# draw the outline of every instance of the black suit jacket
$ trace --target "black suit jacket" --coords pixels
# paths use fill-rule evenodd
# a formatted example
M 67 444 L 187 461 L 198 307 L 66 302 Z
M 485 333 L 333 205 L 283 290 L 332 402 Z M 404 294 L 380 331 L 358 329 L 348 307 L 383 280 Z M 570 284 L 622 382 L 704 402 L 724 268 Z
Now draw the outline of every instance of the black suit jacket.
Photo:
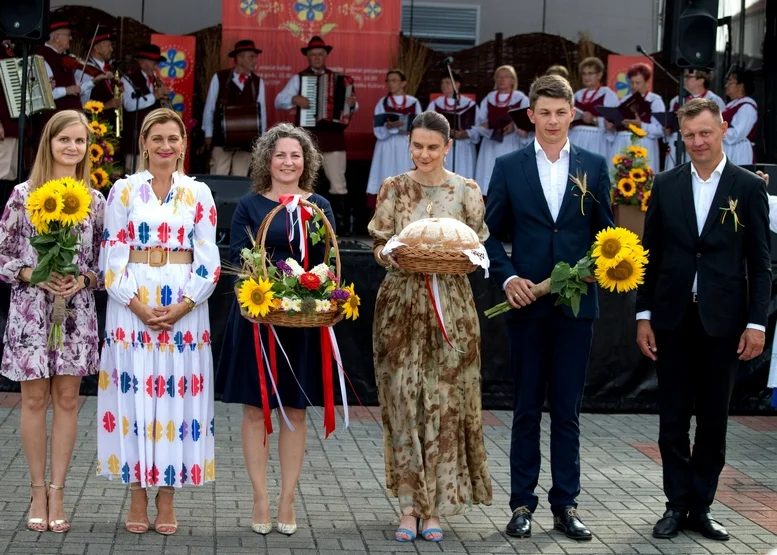
M 768 199 L 764 182 L 754 174 L 728 161 L 724 168 L 702 231 L 698 232 L 692 185 L 691 164 L 687 163 L 656 176 L 646 217 L 643 245 L 650 253 L 643 286 L 638 289 L 637 311 L 651 310 L 652 328 L 671 331 L 680 324 L 689 305 L 694 277 L 698 273 L 698 309 L 703 327 L 710 336 L 723 337 L 740 334 L 748 323 L 766 326 L 771 289 L 771 271 Z M 724 222 L 722 208 L 728 208 L 728 198 L 738 201 L 736 212 L 742 225 L 736 231 L 731 213 L 726 213 Z

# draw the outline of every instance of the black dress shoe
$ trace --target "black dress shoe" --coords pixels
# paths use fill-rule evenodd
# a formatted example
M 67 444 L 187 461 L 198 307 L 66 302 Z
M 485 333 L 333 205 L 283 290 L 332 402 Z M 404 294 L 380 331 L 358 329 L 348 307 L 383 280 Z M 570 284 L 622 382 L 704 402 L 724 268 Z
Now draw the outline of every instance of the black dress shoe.
M 559 515 L 554 515 L 554 529 L 564 532 L 568 538 L 580 541 L 592 540 L 592 535 L 589 529 L 583 523 L 575 507 L 570 505 L 563 508 L 563 514 Z
M 677 537 L 679 532 L 682 528 L 681 522 L 684 523 L 686 517 L 686 513 L 682 511 L 672 510 L 667 510 L 659 521 L 654 526 L 652 534 L 654 538 L 663 539 L 668 539 Z
M 511 537 L 526 538 L 531 537 L 532 512 L 525 506 L 521 506 L 514 511 L 510 521 L 506 527 L 505 533 Z
M 725 541 L 729 540 L 729 535 L 725 528 L 720 523 L 713 519 L 709 513 L 702 513 L 698 514 L 689 514 L 688 521 L 688 528 L 699 533 L 706 538 L 719 541 Z

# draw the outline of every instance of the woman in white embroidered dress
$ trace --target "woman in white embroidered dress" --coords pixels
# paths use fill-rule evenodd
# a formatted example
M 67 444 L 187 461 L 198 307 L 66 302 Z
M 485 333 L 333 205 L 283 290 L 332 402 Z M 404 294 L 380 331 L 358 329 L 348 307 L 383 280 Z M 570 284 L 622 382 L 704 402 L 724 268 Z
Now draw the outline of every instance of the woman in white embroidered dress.
M 209 186 L 183 174 L 183 162 L 186 145 L 185 128 L 178 114 L 164 107 L 148 114 L 140 131 L 141 172 L 116 182 L 109 195 L 100 263 L 109 297 L 106 318 L 106 337 L 100 365 L 98 400 L 98 474 L 130 485 L 131 503 L 125 528 L 134 534 L 148 531 L 146 487 L 158 486 L 155 531 L 165 535 L 176 533 L 177 527 L 173 505 L 174 488 L 201 485 L 215 479 L 214 446 L 213 364 L 211 352 L 207 298 L 213 293 L 220 273 L 220 256 L 215 242 L 216 210 Z

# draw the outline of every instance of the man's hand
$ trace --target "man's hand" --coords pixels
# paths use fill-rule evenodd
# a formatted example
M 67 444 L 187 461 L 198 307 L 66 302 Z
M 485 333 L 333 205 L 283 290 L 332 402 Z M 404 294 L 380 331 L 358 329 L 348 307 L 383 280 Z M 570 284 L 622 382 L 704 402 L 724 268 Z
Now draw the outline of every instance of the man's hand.
M 353 95 L 352 95 L 347 98 L 346 99 L 346 104 L 351 107 L 354 107 L 356 104 L 356 97 Z
M 638 321 L 637 326 L 637 342 L 640 349 L 644 355 L 654 361 L 657 361 L 657 349 L 655 337 L 650 321 L 651 320 L 643 319 Z
M 205 146 L 207 150 L 210 150 L 212 146 L 212 137 L 206 137 L 204 141 Z
M 105 103 L 104 102 L 104 107 L 107 111 L 108 110 L 119 108 L 118 107 L 121 102 L 121 99 L 113 98 Z
M 311 106 L 309 101 L 305 96 L 297 95 L 292 98 L 292 103 L 302 109 L 307 109 Z
M 169 88 L 164 86 L 162 87 L 156 88 L 154 91 L 154 97 L 158 100 L 159 100 L 164 97 L 168 97 L 170 92 L 171 92 Z
M 639 119 L 624 119 L 622 123 L 623 127 L 628 127 L 629 125 L 633 125 L 638 128 L 642 128 L 642 121 Z
M 75 96 L 79 95 L 81 90 L 80 85 L 76 84 L 75 84 L 68 87 L 66 87 L 66 95 L 70 95 Z
M 747 328 L 741 336 L 737 351 L 739 355 L 739 360 L 744 361 L 748 361 L 760 355 L 763 351 L 765 340 L 765 334 L 763 331 Z
M 508 301 L 511 306 L 516 309 L 527 306 L 536 300 L 536 296 L 529 289 L 535 285 L 532 281 L 518 277 L 509 280 L 505 287 L 505 292 Z
M 760 170 L 756 171 L 756 174 L 764 180 L 767 187 L 768 187 L 769 183 L 769 178 L 770 178 L 769 174 L 767 174 Z

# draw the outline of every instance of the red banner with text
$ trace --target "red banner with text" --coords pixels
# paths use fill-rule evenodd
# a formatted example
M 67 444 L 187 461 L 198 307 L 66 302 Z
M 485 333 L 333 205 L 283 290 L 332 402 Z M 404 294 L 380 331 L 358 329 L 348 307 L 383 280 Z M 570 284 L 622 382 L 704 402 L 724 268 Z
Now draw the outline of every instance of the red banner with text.
M 195 71 L 195 56 L 196 38 L 192 36 L 179 36 L 156 34 L 152 34 L 151 43 L 159 46 L 162 54 L 167 59 L 158 64 L 158 76 L 166 87 L 170 89 L 169 102 L 170 107 L 180 115 L 186 127 L 187 135 L 197 124 L 193 119 L 193 102 Z M 189 167 L 189 152 L 186 154 L 185 172 Z
M 280 121 L 293 121 L 293 111 L 274 109 L 275 98 L 292 76 L 307 67 L 307 60 L 300 51 L 313 36 L 320 36 L 333 48 L 325 65 L 333 71 L 351 76 L 354 80 L 355 91 L 359 107 L 346 132 L 348 153 L 350 159 L 371 159 L 375 139 L 372 130 L 374 106 L 386 94 L 385 73 L 389 68 L 392 54 L 397 47 L 401 21 L 401 2 L 397 0 L 222 0 L 222 52 L 224 60 L 238 40 L 253 39 L 257 48 L 263 51 L 258 57 L 257 72 L 265 82 L 268 126 Z

